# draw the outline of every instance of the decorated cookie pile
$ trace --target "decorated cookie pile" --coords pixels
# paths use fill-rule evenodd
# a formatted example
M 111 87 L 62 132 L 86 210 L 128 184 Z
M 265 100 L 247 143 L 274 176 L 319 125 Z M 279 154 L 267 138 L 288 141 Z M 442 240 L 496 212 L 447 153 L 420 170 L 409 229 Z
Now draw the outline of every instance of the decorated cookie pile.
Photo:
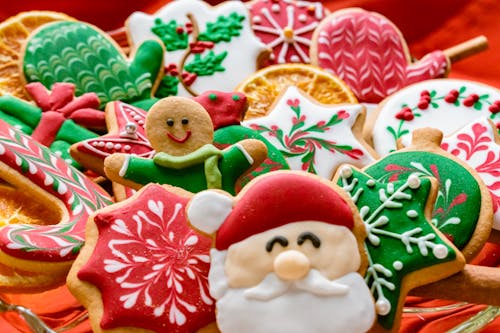
M 476 82 L 445 78 L 453 62 L 486 47 L 482 38 L 414 60 L 399 29 L 384 16 L 355 7 L 330 12 L 321 1 L 279 0 L 225 1 L 213 7 L 201 0 L 167 1 L 156 13 L 133 12 L 124 24 L 121 38 L 59 13 L 37 12 L 23 13 L 0 24 L 0 292 L 40 292 L 64 284 L 87 310 L 92 332 L 261 333 L 398 332 L 407 295 L 415 295 L 500 306 L 500 273 L 498 268 L 475 266 L 474 259 L 488 241 L 500 243 L 500 93 L 497 88 Z

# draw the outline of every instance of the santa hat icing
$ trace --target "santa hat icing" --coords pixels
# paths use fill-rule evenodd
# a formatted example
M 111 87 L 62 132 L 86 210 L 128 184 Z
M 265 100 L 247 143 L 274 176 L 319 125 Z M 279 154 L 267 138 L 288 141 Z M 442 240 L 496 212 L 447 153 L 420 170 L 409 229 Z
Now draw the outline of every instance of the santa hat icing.
M 318 221 L 343 226 L 352 229 L 354 225 L 353 214 L 349 205 L 332 187 L 317 178 L 310 175 L 291 172 L 276 172 L 258 178 L 253 182 L 235 199 L 216 191 L 203 191 L 194 196 L 188 208 L 187 214 L 191 224 L 198 229 L 209 234 L 217 231 L 215 238 L 215 245 L 218 250 L 225 250 L 231 245 L 256 234 L 294 222 L 309 221 Z

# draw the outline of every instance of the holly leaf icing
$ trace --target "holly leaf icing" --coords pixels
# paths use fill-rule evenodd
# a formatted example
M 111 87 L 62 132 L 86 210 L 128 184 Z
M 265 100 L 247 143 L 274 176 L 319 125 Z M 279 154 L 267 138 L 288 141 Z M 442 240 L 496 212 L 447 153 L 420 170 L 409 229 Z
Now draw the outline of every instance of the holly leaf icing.
M 336 177 L 337 184 L 347 192 L 358 208 L 367 231 L 365 243 L 368 260 L 368 267 L 365 278 L 375 299 L 379 325 L 390 330 L 399 320 L 401 304 L 408 289 L 415 287 L 415 279 L 410 283 L 406 277 L 419 271 L 434 267 L 435 274 L 419 275 L 418 286 L 430 283 L 458 272 L 463 266 L 463 257 L 430 223 L 426 209 L 428 202 L 433 190 L 430 178 L 420 178 L 415 172 L 405 179 L 390 183 L 380 182 L 366 173 L 349 166 L 342 166 Z
M 99 231 L 93 254 L 87 262 L 78 272 L 78 279 L 92 283 L 100 290 L 103 303 L 103 312 L 100 324 L 102 328 L 107 329 L 122 327 L 138 327 L 158 332 L 195 332 L 215 320 L 214 302 L 208 291 L 209 252 L 212 240 L 197 233 L 188 226 L 184 210 L 191 194 L 178 195 L 158 185 L 149 185 L 142 190 L 132 199 L 114 209 L 99 213 L 94 217 L 94 222 Z
M 134 58 L 129 62 L 120 49 L 105 33 L 90 25 L 75 21 L 63 21 L 45 25 L 34 33 L 27 42 L 25 50 L 23 68 L 25 77 L 28 82 L 40 82 L 49 89 L 56 82 L 69 82 L 75 84 L 77 97 L 87 92 L 94 92 L 98 95 L 102 107 L 108 102 L 118 100 L 129 102 L 143 101 L 151 98 L 155 82 L 162 68 L 163 48 L 157 41 L 152 40 L 146 41 L 137 48 Z

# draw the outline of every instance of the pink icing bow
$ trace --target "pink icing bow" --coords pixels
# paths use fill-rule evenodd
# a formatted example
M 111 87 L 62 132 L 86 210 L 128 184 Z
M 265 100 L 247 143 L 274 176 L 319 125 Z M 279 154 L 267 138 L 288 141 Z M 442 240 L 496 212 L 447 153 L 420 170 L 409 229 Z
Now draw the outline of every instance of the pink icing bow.
M 26 89 L 31 96 L 42 111 L 42 115 L 39 123 L 32 133 L 32 137 L 44 145 L 49 146 L 54 140 L 64 121 L 70 119 L 81 126 L 91 128 L 101 128 L 105 126 L 105 121 L 104 112 L 98 110 L 100 103 L 98 96 L 94 93 L 86 93 L 78 97 L 74 97 L 75 85 L 70 83 L 55 83 L 52 87 L 51 91 L 47 90 L 39 81 L 26 85 Z

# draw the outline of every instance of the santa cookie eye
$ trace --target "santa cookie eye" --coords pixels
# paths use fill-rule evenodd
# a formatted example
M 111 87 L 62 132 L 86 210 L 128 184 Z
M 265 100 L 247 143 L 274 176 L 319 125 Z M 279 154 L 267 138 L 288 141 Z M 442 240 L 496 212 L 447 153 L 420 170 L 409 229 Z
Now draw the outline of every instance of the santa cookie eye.
M 166 124 L 169 126 L 173 126 L 174 124 L 174 120 L 172 118 L 168 118 L 170 119 L 167 119 Z
M 188 118 L 182 118 L 181 122 L 183 125 L 187 125 L 189 122 Z
M 282 247 L 287 247 L 288 245 L 288 241 L 285 237 L 281 236 L 276 236 L 274 237 L 266 243 L 266 250 L 267 252 L 271 252 L 275 243 L 279 243 Z
M 310 232 L 304 232 L 300 234 L 297 239 L 297 243 L 299 246 L 303 244 L 306 240 L 310 240 L 312 244 L 315 248 L 319 248 L 321 244 L 321 242 L 319 238 L 314 234 Z

